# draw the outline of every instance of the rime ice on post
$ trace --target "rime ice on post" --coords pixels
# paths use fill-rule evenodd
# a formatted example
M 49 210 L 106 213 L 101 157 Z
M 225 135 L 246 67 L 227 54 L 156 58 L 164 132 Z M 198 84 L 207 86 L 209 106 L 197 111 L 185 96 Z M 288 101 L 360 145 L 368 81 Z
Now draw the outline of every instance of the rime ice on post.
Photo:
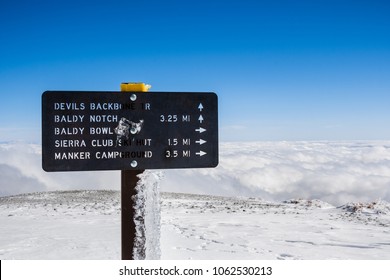
M 136 226 L 136 235 L 134 244 L 133 255 L 135 260 L 159 260 L 161 255 L 160 246 L 160 218 L 161 220 L 160 211 L 160 190 L 159 183 L 163 177 L 162 172 L 145 171 L 145 172 L 137 176 L 140 178 L 136 186 L 137 194 L 134 198 L 134 209 L 135 213 L 134 218 L 134 222 Z

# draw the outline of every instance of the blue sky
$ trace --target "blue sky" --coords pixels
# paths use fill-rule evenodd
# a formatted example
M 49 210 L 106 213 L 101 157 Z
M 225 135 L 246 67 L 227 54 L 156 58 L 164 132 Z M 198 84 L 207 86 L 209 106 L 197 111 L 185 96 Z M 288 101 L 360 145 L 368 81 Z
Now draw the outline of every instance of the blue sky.
M 182 1 L 80 1 L 33 1 L 1 0 L 0 5 L 0 141 L 19 140 L 41 143 L 41 93 L 46 90 L 119 90 L 119 83 L 126 81 L 141 81 L 151 84 L 154 91 L 215 91 L 219 97 L 220 137 L 222 141 L 285 140 L 341 140 L 390 139 L 390 3 L 386 1 L 213 1 L 194 0 Z

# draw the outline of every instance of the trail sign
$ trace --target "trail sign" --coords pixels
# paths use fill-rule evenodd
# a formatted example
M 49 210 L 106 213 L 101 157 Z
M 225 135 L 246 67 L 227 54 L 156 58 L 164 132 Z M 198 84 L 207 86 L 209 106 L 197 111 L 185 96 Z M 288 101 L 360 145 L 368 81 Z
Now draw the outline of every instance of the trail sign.
M 214 167 L 218 165 L 218 122 L 217 95 L 213 93 L 175 92 L 139 92 L 45 91 L 42 96 L 42 154 L 43 170 L 48 171 L 123 170 Z

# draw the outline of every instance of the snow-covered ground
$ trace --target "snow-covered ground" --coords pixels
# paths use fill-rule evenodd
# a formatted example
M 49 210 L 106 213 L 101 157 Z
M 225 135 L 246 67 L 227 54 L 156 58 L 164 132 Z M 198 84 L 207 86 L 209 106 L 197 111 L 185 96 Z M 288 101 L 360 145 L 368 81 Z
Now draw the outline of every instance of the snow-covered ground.
M 268 202 L 259 198 L 227 197 L 171 193 L 162 193 L 161 230 L 161 247 L 162 259 L 390 259 L 390 204 L 380 200 L 369 203 L 350 203 L 337 207 L 318 200 L 291 199 L 283 202 Z M 68 191 L 66 192 L 43 192 L 0 198 L 0 259 L 120 259 L 120 193 L 116 191 Z

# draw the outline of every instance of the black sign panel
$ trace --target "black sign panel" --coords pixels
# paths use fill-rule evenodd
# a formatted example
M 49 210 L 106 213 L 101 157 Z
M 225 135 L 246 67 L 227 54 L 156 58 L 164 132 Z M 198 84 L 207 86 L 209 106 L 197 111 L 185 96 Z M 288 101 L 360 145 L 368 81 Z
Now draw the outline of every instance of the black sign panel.
M 165 92 L 83 92 L 61 91 L 45 91 L 42 96 L 42 148 L 43 170 L 48 171 L 118 170 L 148 169 L 189 168 L 214 167 L 218 165 L 218 122 L 217 95 L 213 93 Z

